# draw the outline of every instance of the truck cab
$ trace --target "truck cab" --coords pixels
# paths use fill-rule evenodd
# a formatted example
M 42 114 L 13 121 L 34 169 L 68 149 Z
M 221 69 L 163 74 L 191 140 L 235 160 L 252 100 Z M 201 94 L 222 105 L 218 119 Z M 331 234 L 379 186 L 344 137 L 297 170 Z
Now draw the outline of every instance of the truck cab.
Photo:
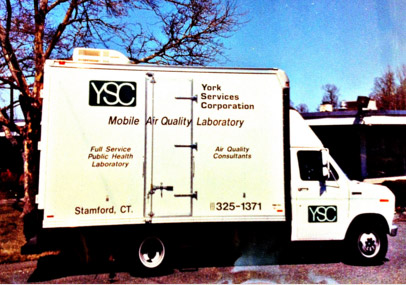
M 328 151 L 306 123 L 296 111 L 291 111 L 290 115 L 291 163 L 291 190 L 292 212 L 292 241 L 344 240 L 352 257 L 363 262 L 376 262 L 384 258 L 387 250 L 387 234 L 394 236 L 397 232 L 397 227 L 393 225 L 395 198 L 392 192 L 386 187 L 354 181 L 350 181 L 331 156 Z

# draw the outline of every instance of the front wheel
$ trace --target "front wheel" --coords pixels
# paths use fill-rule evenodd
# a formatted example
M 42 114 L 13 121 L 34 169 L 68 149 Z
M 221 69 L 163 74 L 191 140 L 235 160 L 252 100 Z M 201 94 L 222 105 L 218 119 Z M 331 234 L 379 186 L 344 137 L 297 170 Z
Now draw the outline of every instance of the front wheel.
M 369 226 L 362 226 L 359 228 L 353 230 L 350 234 L 347 239 L 347 244 L 349 248 L 350 252 L 350 257 L 354 259 L 355 262 L 369 265 L 381 263 L 384 259 L 386 255 L 388 246 L 387 236 L 385 232 L 379 229 L 374 229 Z

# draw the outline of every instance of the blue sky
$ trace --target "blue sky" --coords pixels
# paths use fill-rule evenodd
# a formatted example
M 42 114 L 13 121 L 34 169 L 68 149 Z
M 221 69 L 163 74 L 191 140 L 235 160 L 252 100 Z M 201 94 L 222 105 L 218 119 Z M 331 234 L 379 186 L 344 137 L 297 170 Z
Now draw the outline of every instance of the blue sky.
M 241 21 L 248 21 L 231 38 L 225 39 L 227 62 L 215 65 L 239 67 L 276 67 L 285 70 L 291 81 L 291 99 L 295 106 L 301 103 L 306 103 L 311 111 L 316 111 L 323 96 L 322 84 L 335 84 L 340 90 L 340 100 L 356 100 L 358 95 L 368 96 L 372 91 L 375 77 L 381 76 L 387 69 L 389 65 L 395 70 L 406 63 L 406 0 L 281 0 L 235 0 L 246 15 Z M 5 102 L 0 97 L 0 107 Z
M 323 95 L 322 85 L 329 83 L 334 84 L 340 89 L 341 100 L 356 100 L 358 95 L 368 96 L 372 91 L 375 77 L 381 76 L 387 69 L 389 65 L 395 70 L 406 62 L 406 0 L 375 0 L 357 1 L 342 0 L 338 1 L 298 0 L 238 0 L 241 9 L 247 12 L 246 17 L 249 21 L 230 38 L 225 41 L 229 61 L 224 64 L 228 66 L 243 67 L 276 67 L 285 70 L 291 80 L 291 99 L 295 105 L 306 103 L 311 111 L 316 111 Z

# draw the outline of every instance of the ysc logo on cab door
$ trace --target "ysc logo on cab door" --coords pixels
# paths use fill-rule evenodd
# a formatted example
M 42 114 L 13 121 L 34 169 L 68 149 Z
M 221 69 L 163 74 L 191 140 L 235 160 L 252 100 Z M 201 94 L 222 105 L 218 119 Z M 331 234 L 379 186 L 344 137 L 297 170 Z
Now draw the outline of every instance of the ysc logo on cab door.
M 320 223 L 337 222 L 337 206 L 329 205 L 327 206 L 309 206 L 308 209 L 308 222 L 311 223 Z
M 110 81 L 89 81 L 89 105 L 92 106 L 132 107 L 136 106 L 136 82 Z

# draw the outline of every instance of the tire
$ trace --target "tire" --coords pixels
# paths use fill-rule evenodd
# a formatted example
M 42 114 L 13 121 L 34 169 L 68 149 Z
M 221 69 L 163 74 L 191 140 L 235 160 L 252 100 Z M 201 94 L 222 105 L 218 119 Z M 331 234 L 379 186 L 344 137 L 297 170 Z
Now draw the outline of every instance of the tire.
M 166 242 L 158 236 L 147 236 L 139 242 L 137 247 L 136 254 L 138 274 L 150 276 L 164 274 L 167 269 L 168 271 L 168 248 Z
M 388 242 L 386 233 L 381 229 L 366 225 L 362 225 L 357 229 L 353 229 L 349 235 L 347 239 L 347 246 L 349 247 L 350 255 L 349 257 L 353 259 L 356 263 L 367 265 L 372 265 L 379 264 L 383 262 L 387 252 L 388 248 Z

